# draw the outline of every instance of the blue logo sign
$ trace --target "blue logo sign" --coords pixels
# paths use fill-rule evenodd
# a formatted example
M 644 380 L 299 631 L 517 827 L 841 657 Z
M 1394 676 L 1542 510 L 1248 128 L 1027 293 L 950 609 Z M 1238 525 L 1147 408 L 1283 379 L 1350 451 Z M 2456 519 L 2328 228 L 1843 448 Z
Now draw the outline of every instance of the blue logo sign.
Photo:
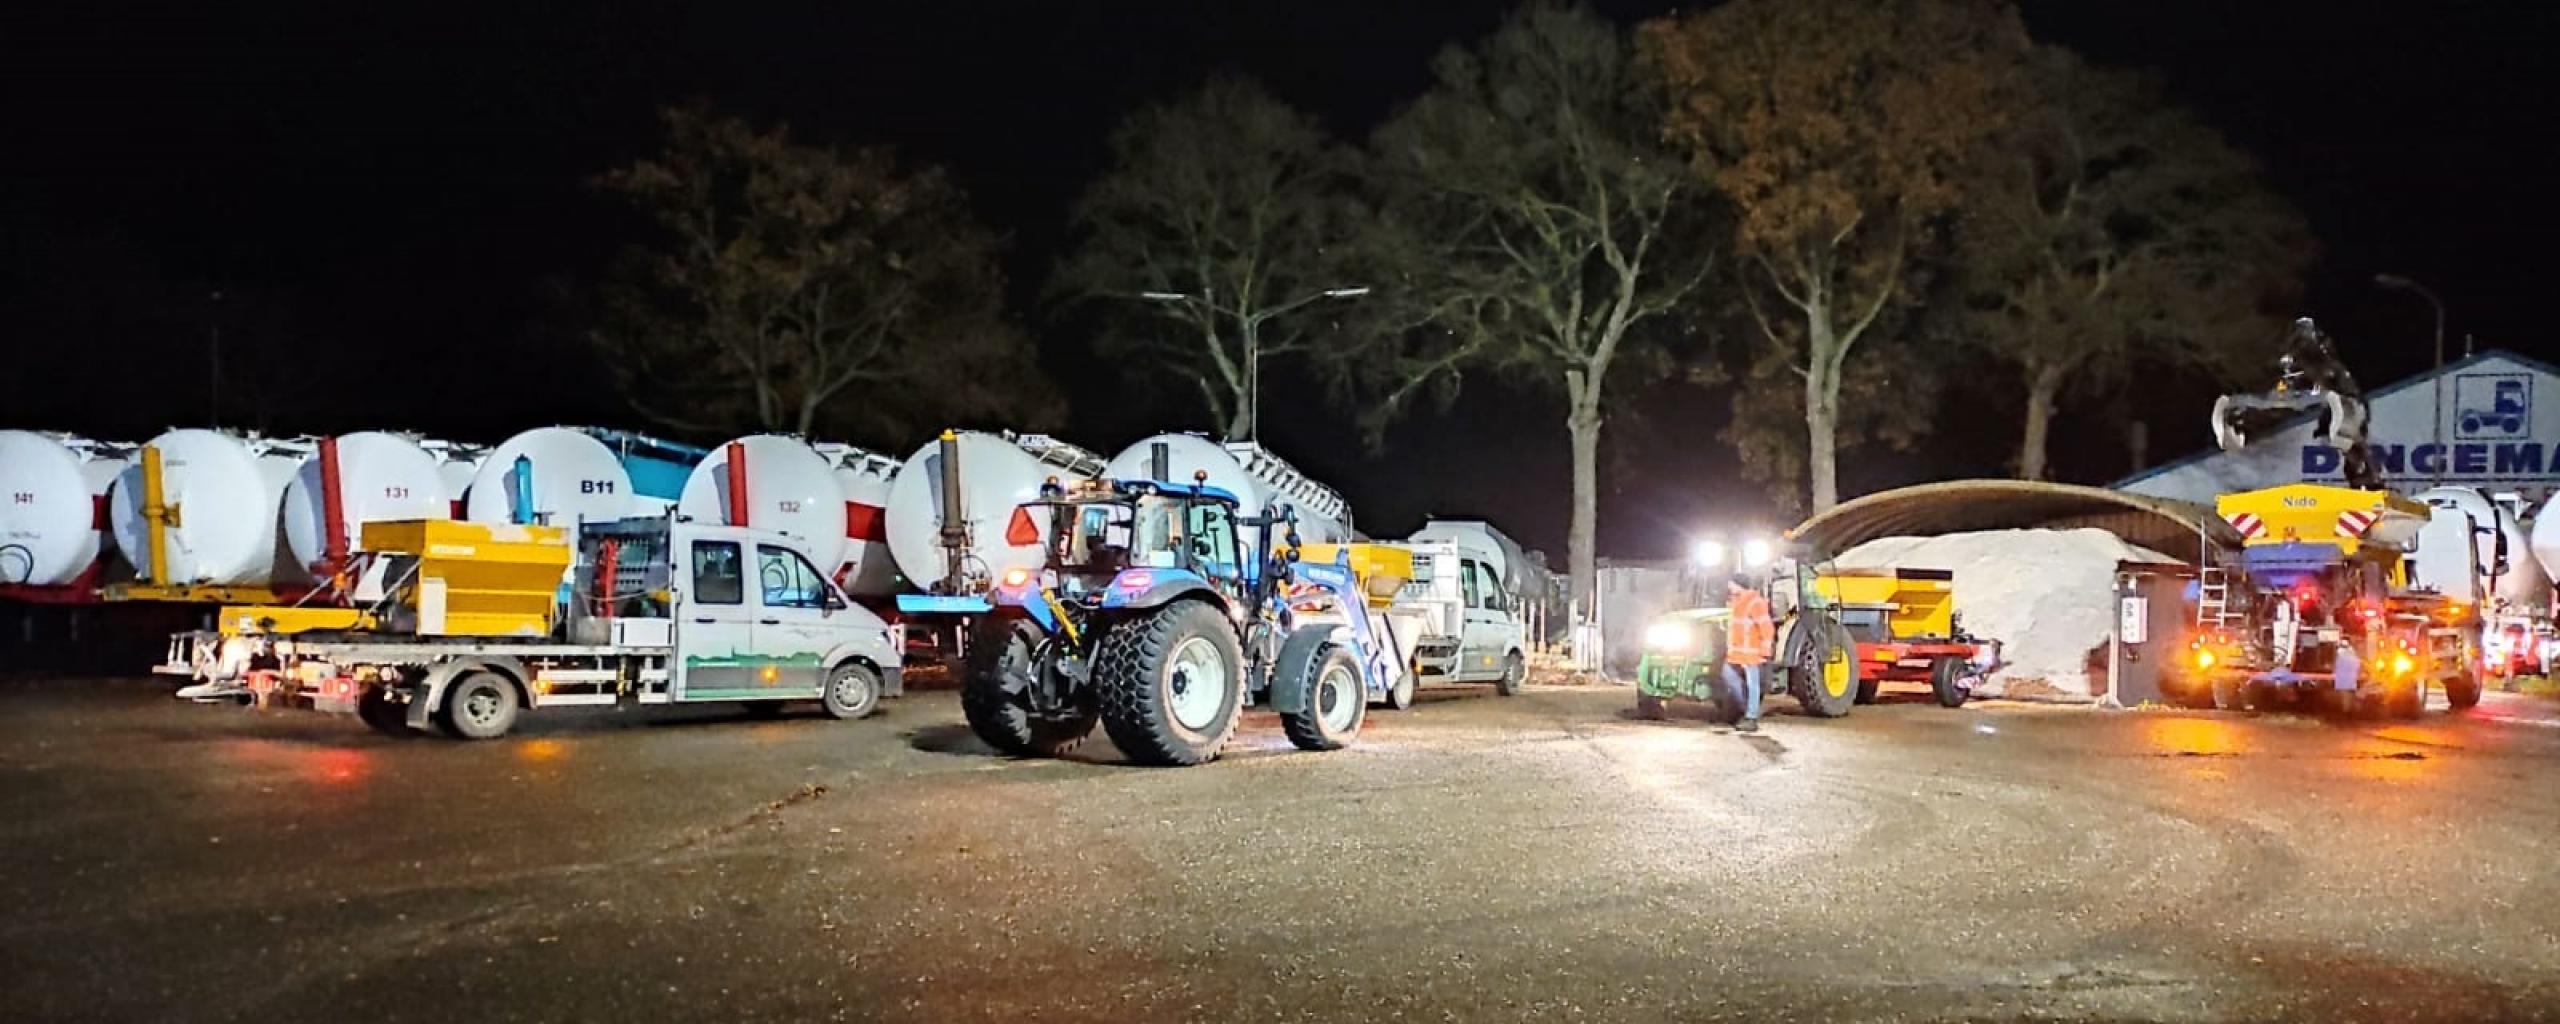
M 2454 378 L 2453 424 L 2456 438 L 2505 439 L 2525 436 L 2530 429 L 2532 417 L 2532 377 L 2527 374 L 2461 374 Z

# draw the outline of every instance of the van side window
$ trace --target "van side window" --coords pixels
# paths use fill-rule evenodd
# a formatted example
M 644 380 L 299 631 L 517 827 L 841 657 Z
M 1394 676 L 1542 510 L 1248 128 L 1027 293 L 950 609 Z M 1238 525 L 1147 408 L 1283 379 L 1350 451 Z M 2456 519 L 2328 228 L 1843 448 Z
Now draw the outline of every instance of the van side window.
M 1474 568 L 1480 577 L 1478 588 L 1485 601 L 1484 607 L 1495 610 L 1507 610 L 1508 604 L 1504 590 L 1497 574 L 1488 566 L 1482 563 L 1474 563 Z
M 768 608 L 822 608 L 825 602 L 826 588 L 817 572 L 804 557 L 788 549 L 759 544 L 759 578 L 761 603 Z
M 693 541 L 692 548 L 693 598 L 697 603 L 719 605 L 739 605 L 744 601 L 742 553 L 739 543 L 726 541 Z
M 1484 608 L 1482 594 L 1477 573 L 1478 563 L 1470 559 L 1461 561 L 1459 573 L 1465 608 Z

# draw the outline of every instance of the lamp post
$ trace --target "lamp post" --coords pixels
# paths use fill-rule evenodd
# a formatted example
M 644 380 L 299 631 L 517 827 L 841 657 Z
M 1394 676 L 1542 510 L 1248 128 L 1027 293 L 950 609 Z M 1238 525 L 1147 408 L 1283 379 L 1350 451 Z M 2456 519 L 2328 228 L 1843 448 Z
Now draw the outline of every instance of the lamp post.
M 2444 367 L 2446 314 L 2442 301 L 2432 290 L 2405 276 L 2388 273 L 2377 273 L 2373 279 L 2376 285 L 2390 290 L 2414 292 L 2430 303 L 2435 315 L 2434 346 L 2434 367 L 2438 372 Z M 2439 467 L 2433 482 L 2441 484 L 2443 475 L 2442 467 L 2445 463 L 2443 417 L 2443 382 L 2440 374 L 2430 382 L 2435 405 L 2431 432 L 2439 457 Z
M 1159 303 L 1194 306 L 1213 319 L 1222 314 L 1234 316 L 1241 330 L 1244 347 L 1244 407 L 1247 441 L 1258 441 L 1259 399 L 1260 328 L 1264 322 L 1323 299 L 1349 299 L 1368 295 L 1371 289 L 1366 286 L 1347 286 L 1320 290 L 1272 306 L 1251 311 L 1221 308 L 1215 302 L 1214 289 L 1204 289 L 1199 297 L 1186 292 L 1144 291 L 1137 294 L 1138 299 Z

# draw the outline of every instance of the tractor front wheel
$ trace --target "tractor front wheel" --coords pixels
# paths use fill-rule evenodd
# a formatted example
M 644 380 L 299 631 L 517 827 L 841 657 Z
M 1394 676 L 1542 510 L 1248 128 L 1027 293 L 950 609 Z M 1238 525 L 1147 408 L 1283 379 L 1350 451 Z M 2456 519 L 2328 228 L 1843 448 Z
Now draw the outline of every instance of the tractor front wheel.
M 1276 701 L 1286 687 L 1298 709 L 1279 712 L 1285 733 L 1294 745 L 1305 750 L 1337 750 L 1349 744 L 1363 724 L 1368 701 L 1359 665 L 1348 649 L 1330 642 L 1330 628 L 1318 626 L 1300 629 L 1281 646 L 1272 671 L 1272 691 Z
M 1243 658 L 1235 630 L 1217 610 L 1197 600 L 1182 600 L 1110 629 L 1098 642 L 1093 668 L 1102 722 L 1113 743 L 1137 763 L 1157 765 L 1196 765 L 1214 759 L 1235 731 L 1243 701 Z
M 1844 716 L 1854 706 L 1858 682 L 1854 655 L 1855 645 L 1847 631 L 1829 616 L 1815 612 L 1790 618 L 1782 647 L 1789 676 L 1788 690 L 1811 716 L 1827 718 Z

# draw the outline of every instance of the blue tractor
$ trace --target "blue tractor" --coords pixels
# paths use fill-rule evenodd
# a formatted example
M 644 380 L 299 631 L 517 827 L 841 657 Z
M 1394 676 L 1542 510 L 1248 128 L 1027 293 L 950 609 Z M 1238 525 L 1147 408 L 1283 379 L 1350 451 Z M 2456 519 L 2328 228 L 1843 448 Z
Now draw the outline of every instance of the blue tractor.
M 963 669 L 962 704 L 973 732 L 996 749 L 1018 755 L 1058 756 L 1078 747 L 1099 720 L 1115 746 L 1139 764 L 1190 765 L 1212 761 L 1231 737 L 1245 705 L 1261 700 L 1278 712 L 1290 741 L 1304 750 L 1336 750 L 1357 735 L 1370 699 L 1384 697 L 1409 669 L 1383 619 L 1363 602 L 1361 582 L 1347 564 L 1298 563 L 1292 519 L 1283 508 L 1245 517 L 1234 494 L 1198 481 L 1096 480 L 1065 489 L 1053 482 L 1015 515 L 1047 517 L 1045 567 L 1009 570 L 987 594 L 993 613 L 978 616 Z

